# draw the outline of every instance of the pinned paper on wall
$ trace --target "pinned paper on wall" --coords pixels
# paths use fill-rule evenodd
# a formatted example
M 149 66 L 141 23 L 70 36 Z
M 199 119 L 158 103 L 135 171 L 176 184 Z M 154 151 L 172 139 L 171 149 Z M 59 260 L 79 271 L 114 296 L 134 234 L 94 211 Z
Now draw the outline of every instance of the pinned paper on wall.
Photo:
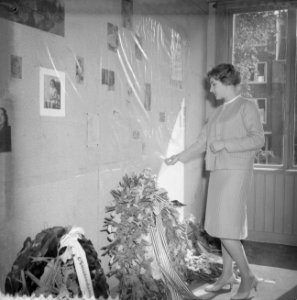
M 10 69 L 11 77 L 13 78 L 22 79 L 22 57 L 14 55 L 11 55 L 10 58 Z
M 100 126 L 100 121 L 99 114 L 89 113 L 87 113 L 87 147 L 93 148 L 98 147 L 99 147 L 99 140 L 100 136 L 99 132 Z
M 108 86 L 108 90 L 115 90 L 115 72 L 110 70 L 104 69 L 102 69 L 102 76 L 101 83 Z
M 40 70 L 40 116 L 52 116 L 61 117 L 65 116 L 65 73 L 60 71 L 45 68 L 41 67 Z
M 183 72 L 182 51 L 182 42 L 180 34 L 172 30 L 171 35 L 171 44 L 170 48 L 171 54 L 171 82 L 173 86 L 180 88 L 182 88 L 183 76 Z
M 136 35 L 135 36 L 135 55 L 136 59 L 141 60 L 142 60 L 143 55 L 142 44 L 142 38 L 140 36 Z
M 133 8 L 133 0 L 122 0 L 122 13 L 123 27 L 128 29 L 131 30 L 132 30 L 132 26 L 133 26 L 132 22 Z
M 152 110 L 151 109 L 151 84 L 149 83 L 145 83 L 145 93 L 144 108 L 148 111 Z
M 115 52 L 117 51 L 119 44 L 118 30 L 118 26 L 115 25 L 111 23 L 107 23 L 107 37 L 108 49 Z
M 76 79 L 76 83 L 81 84 L 85 83 L 84 82 L 84 58 L 79 56 L 76 57 L 75 75 Z

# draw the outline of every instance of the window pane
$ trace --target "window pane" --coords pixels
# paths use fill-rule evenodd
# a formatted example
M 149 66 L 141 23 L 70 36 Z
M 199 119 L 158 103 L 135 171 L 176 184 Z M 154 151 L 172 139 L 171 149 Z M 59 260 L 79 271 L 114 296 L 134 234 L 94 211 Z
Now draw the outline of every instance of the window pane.
M 297 166 L 297 96 L 295 93 L 295 101 L 294 118 L 294 127 L 293 144 L 293 162 L 294 166 Z M 297 91 L 297 71 L 295 76 L 296 80 L 296 86 L 295 91 Z M 297 70 L 297 54 L 296 52 L 296 57 L 295 70 Z M 297 23 L 296 25 L 296 33 L 297 31 Z M 297 37 L 296 40 L 297 42 Z
M 284 122 L 283 113 L 283 109 L 285 101 L 286 63 L 287 21 L 287 10 L 277 10 L 275 11 L 254 12 L 235 14 L 233 21 L 233 47 L 232 56 L 233 64 L 239 67 L 242 75 L 242 94 L 247 97 L 256 99 L 265 133 L 265 145 L 257 156 L 255 163 L 269 165 L 279 165 L 283 164 L 283 126 Z

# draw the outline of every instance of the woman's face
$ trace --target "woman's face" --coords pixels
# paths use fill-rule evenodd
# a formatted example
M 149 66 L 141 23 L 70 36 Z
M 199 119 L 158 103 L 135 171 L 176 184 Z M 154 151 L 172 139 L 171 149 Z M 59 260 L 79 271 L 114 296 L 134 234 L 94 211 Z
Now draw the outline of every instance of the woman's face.
M 224 99 L 226 94 L 227 86 L 225 85 L 220 81 L 213 78 L 210 78 L 210 92 L 214 94 L 217 100 Z

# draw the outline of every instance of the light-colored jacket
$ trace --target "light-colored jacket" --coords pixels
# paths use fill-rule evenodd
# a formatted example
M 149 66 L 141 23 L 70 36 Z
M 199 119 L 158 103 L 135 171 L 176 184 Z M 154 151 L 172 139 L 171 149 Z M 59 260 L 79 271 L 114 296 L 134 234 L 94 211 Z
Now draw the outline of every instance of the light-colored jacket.
M 257 106 L 255 100 L 245 98 L 241 96 L 231 103 L 224 104 L 217 108 L 204 126 L 196 142 L 196 146 L 195 147 L 200 153 L 206 151 L 206 155 L 205 157 L 207 170 L 230 169 L 252 169 L 254 161 L 255 155 L 263 146 L 265 141 L 263 128 Z M 222 141 L 226 145 L 224 149 L 216 153 L 212 152 L 209 147 L 213 141 Z

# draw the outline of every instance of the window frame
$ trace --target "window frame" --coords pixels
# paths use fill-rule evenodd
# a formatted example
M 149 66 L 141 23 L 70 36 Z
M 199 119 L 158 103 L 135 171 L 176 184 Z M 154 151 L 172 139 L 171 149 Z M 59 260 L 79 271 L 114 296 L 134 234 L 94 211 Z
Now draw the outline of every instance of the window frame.
M 297 68 L 296 53 L 296 31 L 297 19 L 296 15 L 297 5 L 297 1 L 262 1 L 260 5 L 259 2 L 251 0 L 248 6 L 245 1 L 229 0 L 222 0 L 218 1 L 214 1 L 216 6 L 217 24 L 217 31 L 218 47 L 223 42 L 224 38 L 228 42 L 216 54 L 216 60 L 220 63 L 225 55 L 229 62 L 232 62 L 233 39 L 233 15 L 235 14 L 271 10 L 286 9 L 288 13 L 287 34 L 287 49 L 286 62 L 287 66 L 286 71 L 285 99 L 283 107 L 283 155 L 282 164 L 275 165 L 271 164 L 254 164 L 255 169 L 267 170 L 271 169 L 275 170 L 292 171 L 297 171 L 297 165 L 294 165 L 294 125 L 295 111 L 295 101 L 297 106 L 296 83 Z M 223 27 L 220 23 L 227 16 L 227 21 Z M 224 29 L 226 32 L 222 33 Z

